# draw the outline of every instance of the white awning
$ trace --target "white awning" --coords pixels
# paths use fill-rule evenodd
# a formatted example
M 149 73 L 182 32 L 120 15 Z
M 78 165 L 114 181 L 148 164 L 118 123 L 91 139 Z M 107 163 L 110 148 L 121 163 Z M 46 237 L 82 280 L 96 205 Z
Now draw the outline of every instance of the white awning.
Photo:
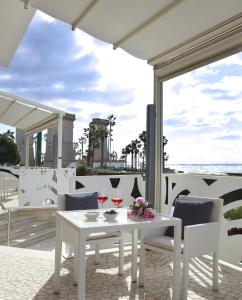
M 22 0 L 26 6 L 32 6 L 54 17 L 70 24 L 72 29 L 79 28 L 97 38 L 107 42 L 113 44 L 115 48 L 120 47 L 129 53 L 139 58 L 147 60 L 150 64 L 154 65 L 171 59 L 174 55 L 176 56 L 189 49 L 183 46 L 189 42 L 189 47 L 195 48 L 201 43 L 211 41 L 217 38 L 218 32 L 215 29 L 223 27 L 223 31 L 219 33 L 221 39 L 224 32 L 232 34 L 241 34 L 242 28 L 242 0 L 127 0 L 118 1 L 112 0 L 53 0 L 49 1 L 37 0 Z M 215 35 L 211 33 L 215 31 Z M 206 35 L 206 39 L 202 38 Z M 172 52 L 172 56 L 168 54 Z
M 35 8 L 31 8 L 27 10 L 23 8 L 23 3 L 16 0 L 0 0 L 0 25 L 1 23 L 0 30 L 0 66 L 6 66 L 9 64 L 17 49 L 21 40 L 29 25 L 35 12 Z
M 0 123 L 14 127 L 24 130 L 28 134 L 32 134 L 43 130 L 53 126 L 57 125 L 58 120 L 58 116 L 64 116 L 66 112 L 59 110 L 55 109 L 41 104 L 0 91 Z

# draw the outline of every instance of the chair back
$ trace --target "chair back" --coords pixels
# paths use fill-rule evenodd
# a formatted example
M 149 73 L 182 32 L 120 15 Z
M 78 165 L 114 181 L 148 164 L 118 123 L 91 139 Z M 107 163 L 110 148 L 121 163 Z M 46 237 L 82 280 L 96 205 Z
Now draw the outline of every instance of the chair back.
M 223 199 L 219 198 L 202 197 L 198 196 L 187 196 L 181 195 L 177 198 L 180 200 L 199 201 L 211 201 L 213 202 L 213 206 L 210 218 L 210 222 L 216 222 L 221 223 L 223 214 Z

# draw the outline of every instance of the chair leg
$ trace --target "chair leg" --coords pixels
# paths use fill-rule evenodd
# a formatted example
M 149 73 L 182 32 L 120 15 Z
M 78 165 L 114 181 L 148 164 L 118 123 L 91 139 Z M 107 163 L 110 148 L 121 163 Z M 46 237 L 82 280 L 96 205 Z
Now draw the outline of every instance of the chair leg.
M 185 257 L 183 257 L 183 261 L 182 276 L 182 299 L 185 300 L 187 299 L 188 280 L 189 266 L 189 259 Z
M 100 248 L 98 243 L 96 243 L 95 246 L 95 264 L 98 265 L 99 263 L 100 255 L 99 254 L 99 249 L 100 251 L 99 247 Z
M 142 287 L 144 286 L 144 277 L 145 261 L 145 247 L 143 241 L 144 240 L 141 240 L 140 251 L 140 264 L 139 281 L 139 286 Z
M 124 245 L 122 233 L 121 232 L 121 237 L 119 241 L 119 275 L 123 275 L 123 271 L 124 259 Z
M 213 289 L 214 291 L 218 291 L 218 252 L 216 251 L 214 252 L 213 253 Z

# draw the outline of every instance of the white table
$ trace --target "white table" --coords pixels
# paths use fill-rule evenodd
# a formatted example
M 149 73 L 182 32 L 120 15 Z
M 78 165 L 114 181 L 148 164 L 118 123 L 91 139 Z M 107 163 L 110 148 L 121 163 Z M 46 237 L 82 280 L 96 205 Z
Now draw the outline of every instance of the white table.
M 68 242 L 74 245 L 78 256 L 75 258 L 77 262 L 77 278 L 78 290 L 77 299 L 81 300 L 85 300 L 85 267 L 86 245 L 86 237 L 91 233 L 97 232 L 132 231 L 132 281 L 137 281 L 137 244 L 138 230 L 141 230 L 141 236 L 143 236 L 143 229 L 154 228 L 168 226 L 174 226 L 174 238 L 175 246 L 174 257 L 173 280 L 173 300 L 178 300 L 180 295 L 180 270 L 181 248 L 181 220 L 176 218 L 156 214 L 155 219 L 143 220 L 132 220 L 127 217 L 127 209 L 119 209 L 119 214 L 115 222 L 106 222 L 102 215 L 95 221 L 91 222 L 86 220 L 84 216 L 84 211 L 65 211 L 57 212 L 56 221 L 56 236 L 55 259 L 55 279 L 54 283 L 55 291 L 58 294 L 60 286 L 60 273 L 62 249 L 62 241 Z

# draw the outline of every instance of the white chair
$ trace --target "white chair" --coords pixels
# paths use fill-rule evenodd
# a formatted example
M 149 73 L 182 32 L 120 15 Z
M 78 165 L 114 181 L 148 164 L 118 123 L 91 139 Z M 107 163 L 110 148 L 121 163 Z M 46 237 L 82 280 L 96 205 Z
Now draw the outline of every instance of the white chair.
M 113 243 L 119 244 L 119 275 L 122 275 L 123 273 L 124 249 L 123 251 L 124 245 L 123 247 L 124 242 L 123 233 L 120 231 L 114 232 L 108 232 L 92 233 L 88 236 L 86 240 L 86 244 L 91 246 L 94 245 L 95 247 L 95 264 L 99 264 L 100 254 L 100 246 L 106 244 L 115 244 Z M 64 242 L 66 243 L 65 256 L 66 258 L 71 257 L 72 257 L 74 252 L 74 281 L 76 282 L 77 275 L 77 271 L 75 267 L 77 263 L 76 259 L 77 255 L 75 255 L 75 242 L 76 244 L 75 238 L 71 236 L 67 233 L 66 238 Z M 58 210 L 65 210 L 65 194 L 58 194 L 57 197 L 57 204 Z
M 183 300 L 187 299 L 188 276 L 189 266 L 189 260 L 194 257 L 212 253 L 213 255 L 213 289 L 218 291 L 218 247 L 221 225 L 223 204 L 223 200 L 219 198 L 212 198 L 185 196 L 180 196 L 178 200 L 203 201 L 212 201 L 213 205 L 210 218 L 209 223 L 186 226 L 184 228 L 184 238 L 182 241 L 182 255 L 183 267 L 182 274 L 183 272 L 182 281 L 182 298 Z M 174 250 L 174 238 L 164 235 L 167 228 L 164 228 L 162 234 L 159 236 L 148 236 L 143 239 L 141 243 L 140 270 L 140 279 L 139 283 L 142 287 L 144 284 L 145 251 L 145 249 L 149 249 L 158 252 L 164 252 L 172 254 Z

